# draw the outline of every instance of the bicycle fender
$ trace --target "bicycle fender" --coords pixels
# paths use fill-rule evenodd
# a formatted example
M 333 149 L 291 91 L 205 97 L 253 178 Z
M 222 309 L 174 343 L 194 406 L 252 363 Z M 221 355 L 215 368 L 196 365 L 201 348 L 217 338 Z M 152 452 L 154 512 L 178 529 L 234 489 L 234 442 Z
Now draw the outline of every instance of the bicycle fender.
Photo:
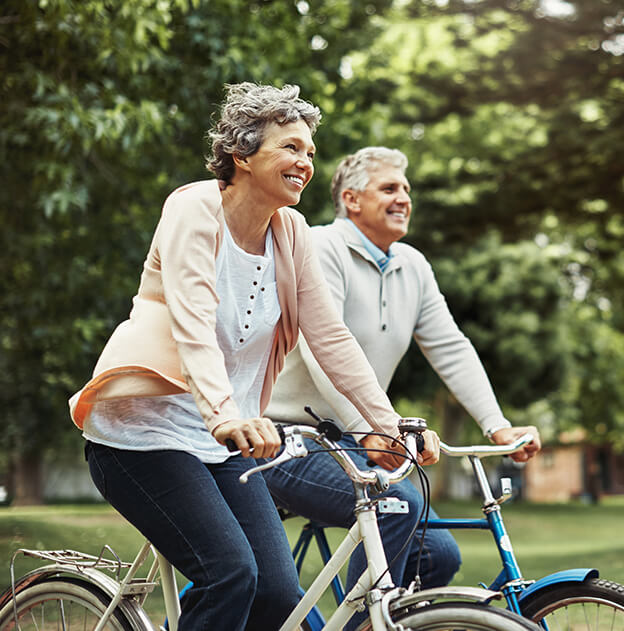
M 53 564 L 39 567 L 15 580 L 15 591 L 16 595 L 30 586 L 52 578 L 71 577 L 93 585 L 113 599 L 120 584 L 112 578 L 96 569 L 90 568 L 82 568 L 78 569 L 64 564 Z M 142 609 L 135 601 L 124 598 L 119 602 L 119 607 L 129 620 L 135 623 L 145 625 L 139 628 L 153 628 L 152 623 Z M 13 593 L 10 584 L 8 588 L 0 597 L 0 610 L 12 599 Z
M 441 587 L 427 589 L 409 594 L 402 595 L 397 599 L 392 601 L 391 606 L 392 610 L 420 603 L 443 600 L 454 601 L 464 601 L 488 604 L 493 600 L 498 600 L 502 598 L 501 592 L 476 587 L 464 586 L 443 586 Z
M 527 597 L 536 593 L 545 588 L 555 584 L 575 582 L 584 582 L 585 580 L 599 577 L 599 571 L 594 568 L 575 568 L 556 572 L 541 578 L 521 592 L 519 596 L 519 602 L 521 602 Z

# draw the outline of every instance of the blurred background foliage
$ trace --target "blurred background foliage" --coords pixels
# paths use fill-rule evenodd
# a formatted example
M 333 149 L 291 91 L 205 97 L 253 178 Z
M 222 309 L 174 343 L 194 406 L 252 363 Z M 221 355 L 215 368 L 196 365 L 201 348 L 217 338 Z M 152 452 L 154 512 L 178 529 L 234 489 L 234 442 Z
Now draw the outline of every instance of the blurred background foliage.
M 582 426 L 590 439 L 624 447 L 624 97 L 624 5 L 618 0 L 65 0 L 4 0 L 0 8 L 0 414 L 0 474 L 31 475 L 33 494 L 41 459 L 75 450 L 80 438 L 68 419 L 66 399 L 86 381 L 107 335 L 127 314 L 164 196 L 180 184 L 207 177 L 203 164 L 207 147 L 204 136 L 223 94 L 224 82 L 299 83 L 303 96 L 321 107 L 316 174 L 299 207 L 311 224 L 332 220 L 328 181 L 340 157 L 370 143 L 400 148 L 408 157 L 415 206 L 408 240 L 430 259 L 457 320 L 480 352 L 506 414 L 514 423 L 535 423 L 553 441 L 561 430 Z M 404 413 L 428 414 L 449 442 L 465 428 L 473 428 L 416 351 L 403 361 L 390 392 Z

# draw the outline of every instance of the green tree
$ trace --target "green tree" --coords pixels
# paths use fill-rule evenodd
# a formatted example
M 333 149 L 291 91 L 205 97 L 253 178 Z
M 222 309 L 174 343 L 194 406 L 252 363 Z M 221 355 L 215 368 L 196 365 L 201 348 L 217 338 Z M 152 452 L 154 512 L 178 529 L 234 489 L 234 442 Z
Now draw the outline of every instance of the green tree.
M 0 272 L 0 387 L 3 425 L 0 452 L 18 451 L 17 470 L 35 472 L 46 448 L 79 441 L 67 418 L 66 398 L 85 381 L 111 328 L 125 316 L 164 196 L 179 184 L 204 177 L 202 136 L 222 96 L 223 83 L 245 80 L 301 84 L 303 96 L 322 107 L 317 173 L 300 206 L 311 222 L 331 219 L 328 184 L 338 158 L 366 144 L 385 144 L 403 149 L 408 156 L 416 206 L 409 239 L 431 259 L 454 312 L 483 355 L 507 413 L 595 427 L 598 437 L 615 436 L 622 425 L 622 334 L 624 306 L 621 208 L 624 194 L 624 133 L 623 20 L 615 1 L 481 0 L 476 1 L 306 0 L 5 0 L 0 9 Z M 406 364 L 393 387 L 395 395 L 437 403 L 452 418 L 460 418 L 424 366 Z M 37 495 L 36 482 L 21 485 L 20 495 Z
M 369 140 L 402 148 L 409 157 L 415 209 L 409 240 L 429 256 L 458 321 L 474 340 L 486 364 L 506 413 L 519 422 L 533 420 L 554 430 L 578 422 L 601 440 L 622 430 L 622 372 L 616 349 L 622 348 L 622 209 L 624 193 L 624 20 L 617 2 L 584 0 L 565 2 L 488 0 L 403 2 L 369 50 L 351 55 L 351 94 L 360 110 L 373 92 L 377 124 L 370 129 Z M 392 388 L 393 396 L 430 400 L 439 384 L 418 360 L 403 363 Z M 441 400 L 449 432 L 461 419 L 446 396 L 434 397 Z
M 73 449 L 80 438 L 68 420 L 67 398 L 87 380 L 102 345 L 116 324 L 127 316 L 144 257 L 165 196 L 180 184 L 205 177 L 203 135 L 220 100 L 224 83 L 248 80 L 271 83 L 299 83 L 304 97 L 320 104 L 331 119 L 332 100 L 343 54 L 366 42 L 376 29 L 371 17 L 387 8 L 390 0 L 373 0 L 364 5 L 355 0 L 319 1 L 161 0 L 5 0 L 0 11 L 0 217 L 3 226 L 0 244 L 0 389 L 3 429 L 0 445 L 6 466 L 15 471 L 15 494 L 24 502 L 39 498 L 39 466 L 46 449 L 57 451 L 67 441 Z M 327 184 L 322 172 L 305 201 L 310 215 L 318 211 Z M 336 150 L 329 124 L 319 131 L 320 159 Z M 8 453 L 16 453 L 13 462 L 7 463 Z
M 2 57 L 0 145 L 3 157 L 0 202 L 3 226 L 0 259 L 2 274 L 2 351 L 0 357 L 4 448 L 15 453 L 16 493 L 26 501 L 38 498 L 41 454 L 46 447 L 63 441 L 67 420 L 66 397 L 89 372 L 97 345 L 118 318 L 135 283 L 128 271 L 138 267 L 147 243 L 149 226 L 156 218 L 148 202 L 166 186 L 166 176 L 158 163 L 157 148 L 173 141 L 173 126 L 167 124 L 167 106 L 137 88 L 160 62 L 170 39 L 169 24 L 174 9 L 188 9 L 188 2 L 155 3 L 147 0 L 123 3 L 55 1 L 3 3 L 1 24 Z

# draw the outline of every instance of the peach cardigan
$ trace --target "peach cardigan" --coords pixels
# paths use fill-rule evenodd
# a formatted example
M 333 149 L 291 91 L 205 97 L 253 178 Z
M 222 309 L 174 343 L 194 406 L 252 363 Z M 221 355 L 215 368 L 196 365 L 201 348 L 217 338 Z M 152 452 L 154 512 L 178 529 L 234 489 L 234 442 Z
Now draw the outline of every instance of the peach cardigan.
M 94 403 L 100 400 L 134 396 L 155 396 L 186 392 L 192 393 L 207 427 L 212 431 L 219 425 L 239 416 L 215 332 L 216 309 L 219 299 L 215 290 L 215 260 L 224 229 L 224 215 L 218 179 L 193 183 L 177 189 L 167 198 L 146 259 L 139 287 L 129 318 L 116 328 L 99 357 L 92 379 L 69 400 L 72 421 L 81 428 Z M 358 345 L 339 317 L 321 271 L 304 217 L 292 208 L 282 208 L 270 218 L 273 233 L 277 291 L 282 313 L 277 325 L 261 396 L 260 407 L 263 411 L 269 402 L 274 381 L 282 368 L 286 354 L 294 348 L 301 328 L 314 355 L 337 389 L 351 401 L 371 426 L 395 436 L 398 418 Z

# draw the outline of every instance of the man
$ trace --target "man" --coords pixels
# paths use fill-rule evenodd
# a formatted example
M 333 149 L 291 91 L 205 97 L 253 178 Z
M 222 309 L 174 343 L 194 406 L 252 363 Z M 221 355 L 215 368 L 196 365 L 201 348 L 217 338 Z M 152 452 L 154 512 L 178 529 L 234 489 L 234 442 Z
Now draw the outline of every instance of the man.
M 331 225 L 312 228 L 314 240 L 323 270 L 342 317 L 368 357 L 382 387 L 386 390 L 397 366 L 414 337 L 424 355 L 465 409 L 476 419 L 485 435 L 497 444 L 508 443 L 528 431 L 536 438 L 513 458 L 524 462 L 541 448 L 536 427 L 512 427 L 503 416 L 482 365 L 472 345 L 456 325 L 439 290 L 430 265 L 418 250 L 397 240 L 406 235 L 411 212 L 410 187 L 405 175 L 407 160 L 403 153 L 383 147 L 367 147 L 341 161 L 332 180 L 332 192 L 337 218 Z M 353 522 L 354 497 L 352 483 L 328 454 L 320 454 L 289 462 L 264 473 L 276 503 L 291 511 L 329 526 L 349 527 Z M 417 562 L 420 540 L 419 534 L 401 551 L 422 508 L 422 498 L 413 484 L 407 480 L 392 486 L 387 494 L 410 502 L 410 514 L 379 515 L 380 529 L 389 561 L 399 554 L 390 572 L 396 585 L 408 586 L 418 570 L 424 588 L 448 584 L 460 565 L 460 556 L 456 543 L 448 531 L 427 531 L 419 569 Z M 271 403 L 265 414 L 277 422 L 311 423 L 303 409 L 308 404 L 322 416 L 338 420 L 347 432 L 372 431 L 353 406 L 330 384 L 303 340 L 286 360 L 286 365 L 275 386 Z M 367 457 L 388 470 L 398 466 L 402 459 L 372 450 L 391 448 L 391 443 L 382 437 L 355 435 L 368 454 L 351 454 L 361 468 L 365 468 Z M 354 555 L 349 566 L 347 582 L 350 589 L 365 567 L 361 550 Z M 341 442 L 347 447 L 357 447 L 354 437 L 348 436 Z

